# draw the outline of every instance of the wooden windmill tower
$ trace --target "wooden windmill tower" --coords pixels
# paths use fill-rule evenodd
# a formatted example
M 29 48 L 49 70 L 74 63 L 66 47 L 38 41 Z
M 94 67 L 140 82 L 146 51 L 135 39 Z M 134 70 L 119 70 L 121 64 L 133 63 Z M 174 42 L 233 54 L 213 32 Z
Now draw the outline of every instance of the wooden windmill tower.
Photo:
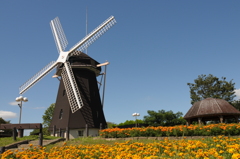
M 61 130 L 68 128 L 70 129 L 70 137 L 73 138 L 79 136 L 83 133 L 83 130 L 87 124 L 88 130 L 88 135 L 97 135 L 100 127 L 104 128 L 106 125 L 106 121 L 104 116 L 97 83 L 96 77 L 100 74 L 101 70 L 100 66 L 105 65 L 99 63 L 87 55 L 81 52 L 84 50 L 117 22 L 112 15 L 105 21 L 75 45 L 68 51 L 64 51 L 68 43 L 60 23 L 58 17 L 51 21 L 50 23 L 57 48 L 59 52 L 59 56 L 56 62 L 54 61 L 49 64 L 30 79 L 24 84 L 20 88 L 20 94 L 24 93 L 36 83 L 55 68 L 57 68 L 57 71 L 54 77 L 61 77 L 53 118 L 51 123 L 51 127 L 55 127 L 61 134 Z

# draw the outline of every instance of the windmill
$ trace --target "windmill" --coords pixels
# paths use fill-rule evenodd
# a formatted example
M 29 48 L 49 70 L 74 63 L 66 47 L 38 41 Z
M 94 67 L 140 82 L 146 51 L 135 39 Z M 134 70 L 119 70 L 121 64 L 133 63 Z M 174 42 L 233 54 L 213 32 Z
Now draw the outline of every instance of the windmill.
M 111 16 L 76 44 L 68 51 L 64 51 L 68 43 L 65 35 L 62 28 L 58 17 L 52 20 L 51 20 L 50 24 L 55 41 L 59 54 L 58 59 L 51 62 L 25 83 L 19 88 L 20 94 L 23 94 L 50 72 L 55 68 L 57 68 L 57 71 L 53 77 L 61 77 L 57 98 L 53 117 L 52 121 L 51 126 L 56 126 L 60 133 L 63 128 L 69 127 L 73 129 L 77 129 L 85 127 L 85 124 L 88 124 L 89 128 L 97 129 L 91 132 L 96 134 L 96 130 L 100 128 L 101 126 L 106 124 L 105 118 L 103 114 L 102 105 L 101 105 L 99 93 L 97 85 L 96 76 L 98 76 L 101 70 L 101 66 L 109 63 L 100 64 L 89 56 L 82 52 L 116 23 L 115 17 Z M 82 119 L 85 122 L 81 122 Z

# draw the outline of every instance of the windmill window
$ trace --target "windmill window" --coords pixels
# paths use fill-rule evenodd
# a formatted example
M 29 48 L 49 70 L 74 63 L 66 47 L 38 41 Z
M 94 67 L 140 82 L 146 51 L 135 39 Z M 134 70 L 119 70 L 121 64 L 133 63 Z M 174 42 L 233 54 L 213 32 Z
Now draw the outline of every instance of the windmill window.
M 63 97 L 66 93 L 66 90 L 63 90 Z
M 79 130 L 78 132 L 78 136 L 84 136 L 84 131 L 83 130 Z
M 60 110 L 59 119 L 62 119 L 63 114 L 63 110 L 62 109 Z

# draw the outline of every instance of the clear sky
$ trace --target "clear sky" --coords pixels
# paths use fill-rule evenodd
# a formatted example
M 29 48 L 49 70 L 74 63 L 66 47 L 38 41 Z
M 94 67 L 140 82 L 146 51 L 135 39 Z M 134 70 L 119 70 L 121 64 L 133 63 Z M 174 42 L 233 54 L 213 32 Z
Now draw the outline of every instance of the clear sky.
M 236 90 L 240 88 L 239 60 L 240 56 L 240 1 L 204 0 L 199 1 L 185 0 L 173 0 L 169 1 L 163 0 L 89 0 L 51 0 L 47 1 L 39 0 L 26 0 L 18 1 L 0 0 L 0 43 L 1 47 L 0 70 L 1 74 L 0 83 L 0 117 L 18 124 L 19 116 L 19 108 L 14 99 L 19 96 L 19 87 L 51 61 L 57 60 L 58 54 L 50 27 L 49 22 L 57 16 L 59 17 L 69 43 L 67 50 L 86 35 L 86 8 L 88 8 L 88 31 L 91 31 L 111 15 L 115 16 L 117 24 L 108 31 L 99 39 L 89 47 L 87 54 L 101 63 L 109 61 L 104 109 L 106 120 L 111 122 L 118 123 L 134 119 L 131 115 L 135 112 L 140 113 L 140 120 L 147 114 L 147 110 L 170 110 L 174 112 L 181 111 L 184 115 L 191 106 L 188 82 L 192 82 L 201 74 L 212 74 L 218 77 L 226 77 L 228 81 L 234 79 Z M 23 95 L 29 99 L 28 103 L 23 103 L 22 123 L 37 123 L 42 122 L 42 116 L 47 108 L 51 103 L 55 103 L 58 89 L 59 81 L 52 78 L 53 71 Z

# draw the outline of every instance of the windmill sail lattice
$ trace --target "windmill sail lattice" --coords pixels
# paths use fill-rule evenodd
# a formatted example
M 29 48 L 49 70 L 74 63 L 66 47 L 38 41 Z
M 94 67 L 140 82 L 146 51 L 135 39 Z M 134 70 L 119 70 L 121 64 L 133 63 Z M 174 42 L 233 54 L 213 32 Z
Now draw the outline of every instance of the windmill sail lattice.
M 45 76 L 49 73 L 55 68 L 56 68 L 57 64 L 57 62 L 53 61 L 52 61 L 36 74 L 21 86 L 20 85 L 19 92 L 21 94 L 25 93 L 28 89 L 29 89 L 35 84 L 39 81 Z
M 59 56 L 56 62 L 52 62 L 45 67 L 38 73 L 20 87 L 20 94 L 24 93 L 36 83 L 60 64 L 64 64 L 62 73 L 61 75 L 63 79 L 72 112 L 75 112 L 83 106 L 83 104 L 82 99 L 77 86 L 76 87 L 76 82 L 73 74 L 71 66 L 68 61 L 69 57 L 73 56 L 74 55 L 78 55 L 89 46 L 102 35 L 110 28 L 116 23 L 116 21 L 113 16 L 111 16 L 90 33 L 87 35 L 75 45 L 68 51 L 64 51 L 68 43 L 66 37 L 62 28 L 58 17 L 51 21 L 50 24 L 55 41 L 57 48 L 59 52 Z
M 64 65 L 65 66 L 62 71 L 62 74 L 61 74 L 64 84 L 67 94 L 67 95 L 71 109 L 72 113 L 73 113 L 79 109 L 83 106 L 83 103 L 80 94 L 79 89 L 78 91 L 77 86 L 73 73 L 69 62 L 65 62 Z
M 70 50 L 71 55 L 78 55 L 80 50 L 81 51 L 83 51 L 95 41 L 109 29 L 116 23 L 116 21 L 112 15 L 111 17 L 110 17 L 96 28 L 84 38 L 77 43 L 77 44 L 73 46 Z M 78 51 L 76 51 L 77 49 Z
M 65 35 L 61 25 L 60 21 L 58 17 L 55 18 L 55 19 L 50 22 L 50 24 L 54 38 L 59 54 L 62 51 L 64 51 L 68 44 L 68 42 Z

